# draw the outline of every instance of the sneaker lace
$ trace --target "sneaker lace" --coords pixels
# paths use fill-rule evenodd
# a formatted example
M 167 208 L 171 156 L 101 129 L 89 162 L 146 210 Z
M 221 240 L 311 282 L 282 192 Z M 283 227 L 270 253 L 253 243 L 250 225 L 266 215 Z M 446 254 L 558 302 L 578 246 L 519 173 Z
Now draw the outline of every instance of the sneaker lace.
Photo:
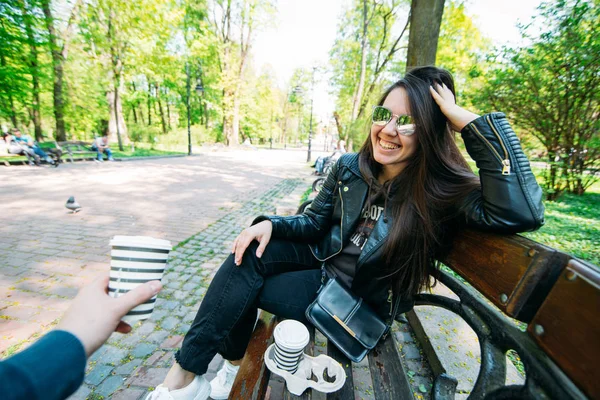
M 168 388 L 164 387 L 160 385 L 151 393 L 150 393 L 146 400 L 174 400 L 174 399 L 170 394 Z

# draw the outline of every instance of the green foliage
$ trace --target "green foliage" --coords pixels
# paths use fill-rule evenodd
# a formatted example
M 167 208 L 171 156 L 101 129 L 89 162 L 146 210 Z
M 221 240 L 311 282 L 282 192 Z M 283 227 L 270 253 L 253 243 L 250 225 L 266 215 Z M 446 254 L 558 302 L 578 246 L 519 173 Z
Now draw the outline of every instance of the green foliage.
M 471 101 L 475 93 L 479 91 L 482 85 L 481 66 L 490 47 L 490 41 L 482 35 L 467 12 L 463 1 L 446 1 L 443 17 L 440 29 L 436 59 L 436 65 L 451 71 L 454 77 L 460 104 L 472 110 L 478 108 Z M 485 112 L 490 110 L 481 110 Z
M 408 16 L 408 2 L 397 0 L 377 2 L 370 0 L 355 0 L 345 12 L 338 24 L 339 30 L 333 47 L 330 53 L 331 57 L 332 81 L 337 98 L 336 103 L 336 110 L 345 131 L 339 133 L 341 137 L 347 137 L 350 142 L 362 143 L 368 131 L 364 129 L 365 122 L 369 117 L 369 104 L 374 104 L 385 86 L 391 81 L 391 76 L 398 76 L 404 69 L 405 52 L 401 50 L 407 39 L 405 28 Z M 366 4 L 366 16 L 368 23 L 365 44 L 365 78 L 363 88 L 359 90 L 362 54 L 361 39 L 364 33 L 363 24 L 365 20 L 364 7 Z M 358 92 L 363 93 L 358 99 Z
M 600 86 L 600 10 L 591 0 L 561 0 L 544 3 L 539 7 L 540 14 L 529 25 L 522 27 L 523 36 L 533 40 L 533 45 L 521 48 L 506 48 L 491 57 L 492 66 L 485 86 L 477 100 L 481 104 L 486 104 L 506 112 L 520 129 L 534 136 L 545 147 L 547 162 L 544 183 L 549 199 L 555 199 L 564 191 L 581 194 L 599 178 L 594 172 L 600 168 L 600 92 L 591 89 Z

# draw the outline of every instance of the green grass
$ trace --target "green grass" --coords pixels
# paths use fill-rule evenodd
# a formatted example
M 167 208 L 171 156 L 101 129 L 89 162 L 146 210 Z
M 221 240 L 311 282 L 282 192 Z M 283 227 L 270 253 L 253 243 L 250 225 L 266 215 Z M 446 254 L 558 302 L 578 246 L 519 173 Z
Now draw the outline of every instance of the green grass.
M 522 234 L 528 238 L 565 252 L 596 265 L 600 267 L 600 188 L 595 185 L 582 196 L 563 194 L 556 202 L 545 201 L 546 210 L 545 214 L 546 224 L 537 231 Z
M 133 153 L 127 149 L 123 151 L 113 150 L 113 156 L 117 158 L 125 158 L 140 157 L 153 156 L 176 155 L 181 155 L 186 153 L 174 151 L 170 151 L 151 149 L 137 147 Z

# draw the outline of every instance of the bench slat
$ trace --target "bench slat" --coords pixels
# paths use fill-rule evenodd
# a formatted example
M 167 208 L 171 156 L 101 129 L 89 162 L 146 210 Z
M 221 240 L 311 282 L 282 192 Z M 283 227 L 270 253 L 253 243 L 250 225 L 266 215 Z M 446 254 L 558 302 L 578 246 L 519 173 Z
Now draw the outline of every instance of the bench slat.
M 595 268 L 572 259 L 528 327 L 528 332 L 539 345 L 582 390 L 591 398 L 600 398 L 600 379 L 598 379 L 598 359 L 600 359 L 600 319 L 598 315 L 600 308 L 600 272 Z
M 229 396 L 232 399 L 263 399 L 266 393 L 270 376 L 270 372 L 264 362 L 264 354 L 267 348 L 272 342 L 272 337 L 273 331 L 277 323 L 277 318 L 271 314 L 261 310 L 261 314 L 257 323 L 250 342 Z
M 388 399 L 392 400 L 401 399 L 410 399 L 414 397 L 408 381 L 395 343 L 393 339 L 393 335 L 391 335 L 381 342 L 368 354 L 369 364 L 373 385 L 375 399 Z
M 327 396 L 327 400 L 341 400 L 354 399 L 354 387 L 352 371 L 352 363 L 343 353 L 339 351 L 335 345 L 328 340 L 327 347 L 327 355 L 338 361 L 342 366 L 346 374 L 346 381 L 343 387 L 339 390 L 333 393 L 329 393 Z
M 569 259 L 567 255 L 523 237 L 515 235 L 510 236 L 487 233 L 471 230 L 464 230 L 457 235 L 451 252 L 443 262 L 457 272 L 509 316 L 529 323 Z

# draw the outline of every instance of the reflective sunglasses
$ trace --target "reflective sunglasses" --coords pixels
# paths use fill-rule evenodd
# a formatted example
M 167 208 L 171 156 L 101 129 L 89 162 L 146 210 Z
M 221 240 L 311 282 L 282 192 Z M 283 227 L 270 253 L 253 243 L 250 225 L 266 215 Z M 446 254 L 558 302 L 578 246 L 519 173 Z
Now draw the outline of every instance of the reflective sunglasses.
M 397 115 L 392 113 L 388 108 L 381 106 L 374 106 L 372 116 L 372 123 L 378 126 L 385 126 L 391 121 L 393 117 L 396 117 L 396 129 L 398 133 L 407 136 L 414 134 L 414 125 L 411 116 L 407 115 Z

